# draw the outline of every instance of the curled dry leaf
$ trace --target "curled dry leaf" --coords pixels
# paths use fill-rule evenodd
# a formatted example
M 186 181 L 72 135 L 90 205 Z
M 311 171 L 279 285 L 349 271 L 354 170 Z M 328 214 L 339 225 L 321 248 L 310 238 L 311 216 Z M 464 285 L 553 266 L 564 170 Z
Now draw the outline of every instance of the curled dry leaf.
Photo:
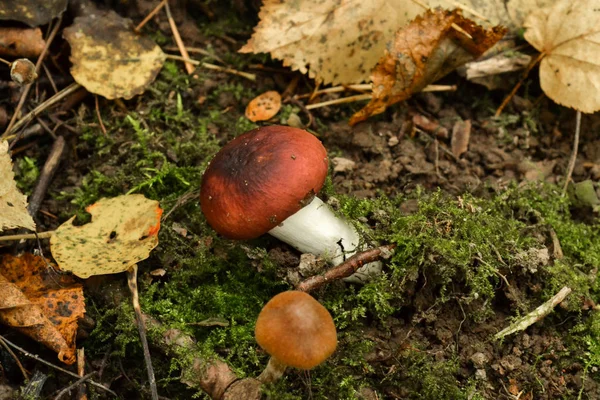
M 92 221 L 84 226 L 73 226 L 73 217 L 57 228 L 50 241 L 52 255 L 62 270 L 69 271 L 81 278 L 87 278 L 94 275 L 118 273 L 126 271 L 136 263 L 147 258 L 151 250 L 155 248 L 158 243 L 158 234 L 162 212 L 157 201 L 146 199 L 143 195 L 135 194 L 101 200 L 85 209 L 92 215 Z
M 0 263 L 0 322 L 16 329 L 58 353 L 58 357 L 63 363 L 72 364 L 75 360 L 75 338 L 78 326 L 78 321 L 85 313 L 83 290 L 81 285 L 75 283 L 71 277 L 59 274 L 50 268 L 43 258 L 29 254 L 23 254 L 20 258 L 5 254 Z
M 557 103 L 587 113 L 592 113 L 600 109 L 600 0 L 560 0 L 550 8 L 538 9 L 525 20 L 525 39 L 544 55 L 540 65 L 540 83 L 545 94 Z
M 11 80 L 21 85 L 27 85 L 33 83 L 38 77 L 35 66 L 30 60 L 26 59 L 17 59 L 11 63 L 11 67 L 10 72 Z
M 109 99 L 122 98 L 129 99 L 143 92 L 148 85 L 152 83 L 161 69 L 166 57 L 160 48 L 151 39 L 133 33 L 132 22 L 111 11 L 100 15 L 96 14 L 76 18 L 73 25 L 65 29 L 63 34 L 71 47 L 71 60 L 73 64 L 71 71 L 73 78 L 90 92 L 99 94 Z
M 387 44 L 393 37 L 396 30 L 407 23 L 422 11 L 422 7 L 415 2 L 402 0 L 374 0 L 364 1 L 342 0 L 304 0 L 300 3 L 295 0 L 264 0 L 259 16 L 260 20 L 253 35 L 246 45 L 239 50 L 243 53 L 270 53 L 273 58 L 283 60 L 284 64 L 324 83 L 341 84 L 357 83 L 368 79 L 370 71 L 376 64 Z
M 14 176 L 11 159 L 8 150 L 8 142 L 4 141 L 0 141 L 0 232 L 4 230 L 21 227 L 26 228 L 31 230 L 35 230 L 35 224 L 27 209 L 27 203 L 26 196 L 19 191 L 14 180 Z
M 67 6 L 68 0 L 4 0 L 0 2 L 0 20 L 12 20 L 22 22 L 32 27 L 34 27 L 46 24 L 64 12 Z
M 281 107 L 281 95 L 276 91 L 268 91 L 253 99 L 248 105 L 245 112 L 246 117 L 253 122 L 269 120 L 277 114 Z
M 22 57 L 33 58 L 39 56 L 45 46 L 45 42 L 40 28 L 3 27 L 5 28 L 0 28 L 0 55 L 6 57 Z
M 372 75 L 373 96 L 369 104 L 352 116 L 350 123 L 352 125 L 364 120 L 371 116 L 382 112 L 390 105 L 405 100 L 429 84 L 434 82 L 461 65 L 478 57 L 497 42 L 506 32 L 505 28 L 497 27 L 487 30 L 462 16 L 458 10 L 450 11 L 438 9 L 428 11 L 397 32 L 394 41 L 374 69 Z M 457 30 L 452 27 L 457 25 L 463 32 Z

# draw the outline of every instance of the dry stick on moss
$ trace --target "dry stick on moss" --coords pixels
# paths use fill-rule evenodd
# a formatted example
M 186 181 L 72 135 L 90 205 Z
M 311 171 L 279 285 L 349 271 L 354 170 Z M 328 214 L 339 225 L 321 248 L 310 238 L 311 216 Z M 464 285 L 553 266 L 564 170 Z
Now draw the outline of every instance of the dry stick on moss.
M 505 98 L 501 104 L 496 111 L 495 117 L 499 117 L 503 110 L 510 101 L 527 78 L 530 72 L 542 59 L 546 54 L 541 52 L 536 58 L 532 60 L 524 71 L 520 80 L 513 88 L 509 94 Z
M 578 110 L 576 116 L 576 125 L 575 130 L 573 147 L 570 159 L 568 164 L 567 173 L 565 178 L 565 182 L 563 188 L 562 196 L 564 197 L 566 195 L 568 186 L 573 172 L 577 156 L 578 150 L 580 132 L 581 120 L 581 111 Z
M 220 71 L 245 78 L 252 81 L 256 81 L 256 76 L 255 74 L 239 71 L 231 68 L 218 66 L 218 65 L 202 62 L 196 60 L 175 55 L 167 54 L 167 58 L 182 61 L 196 65 L 199 65 L 207 69 Z
M 571 289 L 565 286 L 553 297 L 530 313 L 519 319 L 506 328 L 499 332 L 493 337 L 496 339 L 501 339 L 510 334 L 528 329 L 528 327 L 544 318 L 548 314 L 571 293 Z
M 55 365 L 45 360 L 34 354 L 30 353 L 26 350 L 20 347 L 8 340 L 0 334 L 0 339 L 2 340 L 10 346 L 15 349 L 22 353 L 26 356 L 34 359 L 52 368 L 62 372 L 66 374 L 76 378 L 80 378 L 77 374 Z M 116 397 L 119 397 L 116 393 L 107 387 L 90 379 L 89 378 L 89 383 L 111 394 Z
M 32 86 L 32 83 L 24 87 L 20 97 L 19 102 L 7 127 L 1 138 L 3 138 L 8 135 L 13 131 L 17 129 L 17 119 L 20 112 L 23 107 Z M 43 49 L 36 63 L 36 73 L 39 75 L 41 71 L 40 70 L 43 61 L 49 48 L 53 41 L 61 25 L 62 20 L 62 16 L 60 16 L 57 21 L 56 24 L 50 33 Z
M 94 371 L 82 377 L 78 380 L 61 391 L 54 399 L 55 400 L 60 400 L 63 396 L 67 394 L 73 389 L 77 386 L 85 382 L 90 379 L 90 378 L 96 374 L 96 372 Z
M 128 285 L 131 293 L 136 322 L 138 329 L 143 350 L 151 392 L 152 400 L 158 400 L 158 395 L 155 376 L 150 355 L 148 343 L 146 335 L 146 329 L 142 313 L 139 302 L 139 298 L 137 284 L 137 264 L 134 264 L 127 272 Z
M 17 364 L 24 378 L 24 381 L 28 383 L 29 379 L 27 372 L 16 355 L 3 339 L 4 338 L 0 337 L 0 343 L 11 356 Z
M 167 16 L 167 18 L 173 34 L 173 36 L 181 54 L 184 58 L 189 59 L 189 55 L 182 40 L 177 27 L 171 13 L 170 8 L 167 1 L 165 4 L 165 9 Z M 185 66 L 188 74 L 192 74 L 195 69 L 192 63 L 185 62 Z
M 308 292 L 312 291 L 331 281 L 341 279 L 351 275 L 364 265 L 379 260 L 389 258 L 396 246 L 395 244 L 390 244 L 371 249 L 361 252 L 355 254 L 339 265 L 330 269 L 323 274 L 310 277 L 296 286 L 297 290 Z
M 143 26 L 155 15 L 166 5 L 168 0 L 163 0 L 134 28 L 135 33 L 139 33 Z

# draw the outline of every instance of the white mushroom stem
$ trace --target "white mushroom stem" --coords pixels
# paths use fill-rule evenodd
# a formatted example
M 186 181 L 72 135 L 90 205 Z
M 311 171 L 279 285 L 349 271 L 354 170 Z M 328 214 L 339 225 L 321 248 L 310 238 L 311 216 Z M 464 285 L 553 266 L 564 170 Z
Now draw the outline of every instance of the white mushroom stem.
M 271 356 L 268 363 L 266 368 L 263 371 L 257 378 L 261 383 L 266 384 L 275 382 L 280 379 L 287 369 L 287 365 L 281 362 L 277 359 L 275 357 Z
M 313 200 L 306 206 L 269 231 L 270 234 L 292 246 L 303 253 L 311 253 L 322 257 L 335 266 L 340 264 L 359 250 L 360 237 L 354 226 L 334 214 L 330 208 L 315 196 Z M 379 274 L 381 270 L 381 262 L 373 262 L 362 267 L 354 274 L 344 280 L 351 282 L 364 282 L 368 277 Z

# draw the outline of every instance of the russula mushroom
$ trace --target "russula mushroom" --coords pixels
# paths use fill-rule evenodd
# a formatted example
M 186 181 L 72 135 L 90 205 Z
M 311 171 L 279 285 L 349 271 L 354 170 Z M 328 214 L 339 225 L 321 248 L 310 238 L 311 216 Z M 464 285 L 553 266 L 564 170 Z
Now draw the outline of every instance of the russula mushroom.
M 262 309 L 257 320 L 255 330 L 255 337 L 257 342 L 271 357 L 267 366 L 257 379 L 264 383 L 273 382 L 280 378 L 288 366 L 306 370 L 311 369 L 322 363 L 335 351 L 337 344 L 337 334 L 333 319 L 325 307 L 307 293 L 299 291 L 287 291 L 279 294 L 272 298 Z
M 217 232 L 230 239 L 253 239 L 267 232 L 304 253 L 311 253 L 323 257 L 334 265 L 338 265 L 358 250 L 361 238 L 353 225 L 337 216 L 316 195 L 323 186 L 328 170 L 328 160 L 326 150 L 317 138 L 305 130 L 286 126 L 268 126 L 249 131 L 237 137 L 223 147 L 210 163 L 203 177 L 200 196 L 201 208 L 208 222 Z M 381 263 L 375 262 L 364 266 L 353 276 L 355 281 L 360 281 L 362 276 L 377 273 L 381 270 Z

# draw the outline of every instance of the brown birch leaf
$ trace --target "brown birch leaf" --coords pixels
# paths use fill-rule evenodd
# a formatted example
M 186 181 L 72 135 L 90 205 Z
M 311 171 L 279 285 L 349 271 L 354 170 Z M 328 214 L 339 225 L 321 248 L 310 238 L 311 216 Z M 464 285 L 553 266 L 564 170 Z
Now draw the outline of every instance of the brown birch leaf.
M 462 16 L 458 10 L 450 11 L 438 9 L 430 10 L 414 19 L 410 24 L 397 32 L 394 41 L 374 69 L 371 76 L 373 89 L 373 96 L 370 103 L 351 117 L 350 124 L 355 124 L 366 119 L 370 116 L 383 112 L 388 106 L 407 99 L 415 93 L 444 76 L 458 67 L 478 57 L 497 42 L 506 32 L 506 28 L 496 27 L 487 30 Z M 459 27 L 462 32 L 453 27 Z
M 79 320 L 85 314 L 83 291 L 82 286 L 75 283 L 71 277 L 59 274 L 51 269 L 42 257 L 26 254 L 19 257 L 4 254 L 0 262 L 0 322 L 21 332 L 58 353 L 58 359 L 67 364 L 72 364 L 75 360 L 75 338 Z

